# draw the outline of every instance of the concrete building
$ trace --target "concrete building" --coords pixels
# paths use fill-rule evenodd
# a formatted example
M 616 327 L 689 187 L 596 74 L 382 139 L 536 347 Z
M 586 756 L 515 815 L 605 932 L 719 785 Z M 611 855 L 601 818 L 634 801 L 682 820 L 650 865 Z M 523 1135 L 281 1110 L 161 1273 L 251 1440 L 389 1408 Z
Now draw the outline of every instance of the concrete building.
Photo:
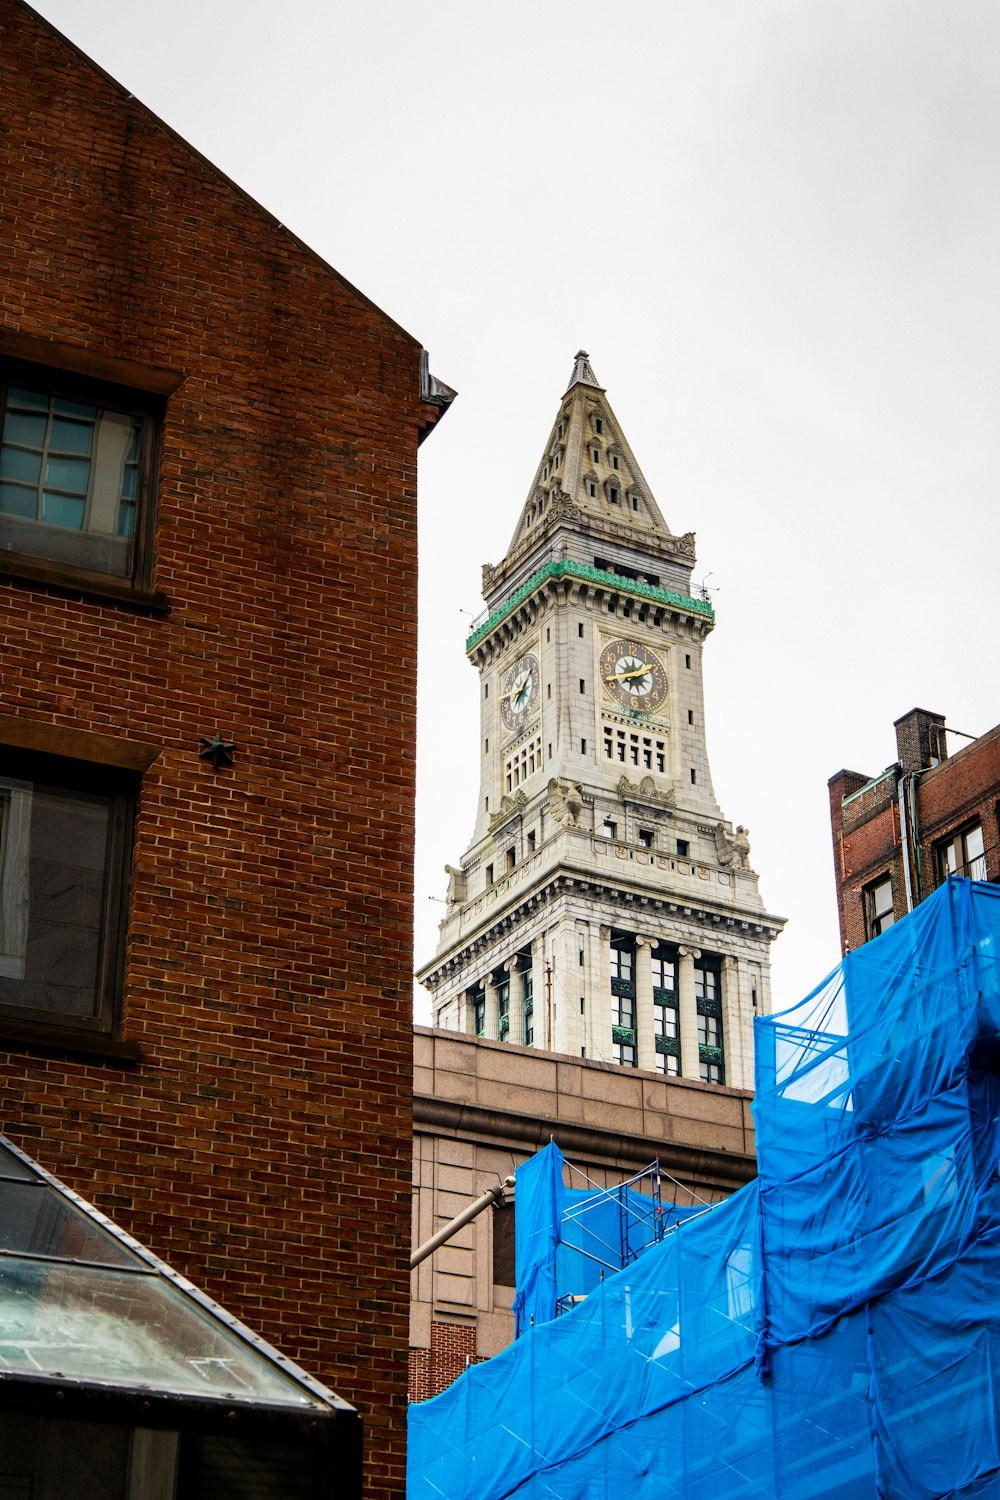
M 421 345 L 25 5 L 0 0 L 0 442 L 0 1118 L 9 1138 L 280 1350 L 361 1409 L 371 1495 L 401 1490 L 409 1291 L 407 1220 L 411 1134 L 412 873 L 416 664 L 416 450 L 449 396 L 429 377 Z M 392 701 L 370 691 L 374 641 L 393 664 Z
M 481 783 L 472 846 L 448 874 L 448 906 L 436 955 L 418 974 L 432 994 L 435 1030 L 416 1032 L 414 1241 L 417 1245 L 552 1138 L 586 1180 L 607 1188 L 659 1158 L 678 1206 L 717 1201 L 755 1175 L 749 1104 L 753 1080 L 752 1017 L 770 1009 L 769 948 L 784 923 L 763 907 L 745 830 L 725 821 L 714 794 L 704 728 L 701 649 L 715 622 L 711 602 L 693 593 L 694 535 L 671 533 L 585 353 L 579 354 L 504 561 L 483 571 L 487 610 L 467 640 L 467 655 L 479 674 Z M 510 1204 L 482 1215 L 414 1272 L 411 1318 L 411 1396 L 436 1394 L 471 1360 L 495 1353 L 513 1337 L 513 1242 Z
M 978 738 L 950 729 L 941 714 L 915 708 L 895 722 L 897 760 L 874 777 L 842 768 L 828 781 L 840 931 L 845 953 L 878 935 L 925 898 L 951 874 L 981 880 L 1000 881 L 1000 725 Z
M 641 1171 L 657 1157 L 664 1172 L 662 1200 L 683 1208 L 717 1202 L 753 1178 L 756 1168 L 750 1093 L 700 1082 L 683 1080 L 420 1026 L 414 1032 L 414 1246 L 421 1244 L 485 1190 L 506 1179 L 532 1153 L 554 1139 L 574 1168 L 568 1186 L 609 1188 Z M 467 1362 L 494 1355 L 514 1338 L 514 1191 L 499 1208 L 484 1212 L 414 1270 L 411 1309 L 410 1395 L 414 1400 L 437 1394 L 461 1373 Z
M 766 912 L 750 862 L 748 832 L 725 821 L 714 794 L 704 728 L 701 651 L 715 621 L 709 599 L 692 595 L 694 536 L 671 533 L 585 353 L 579 353 L 504 561 L 483 571 L 486 611 L 465 646 L 480 677 L 481 785 L 472 844 L 450 875 L 437 955 L 417 974 L 433 996 L 433 1023 L 444 1029 L 737 1088 L 752 1088 L 752 1018 L 770 1009 L 769 948 L 784 924 Z

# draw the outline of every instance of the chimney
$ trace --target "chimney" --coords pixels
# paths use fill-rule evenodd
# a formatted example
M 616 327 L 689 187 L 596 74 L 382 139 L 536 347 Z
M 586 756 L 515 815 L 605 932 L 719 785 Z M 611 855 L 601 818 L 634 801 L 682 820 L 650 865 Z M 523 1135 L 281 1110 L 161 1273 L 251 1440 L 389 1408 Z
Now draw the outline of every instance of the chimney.
M 945 716 L 936 713 L 915 708 L 894 722 L 898 760 L 904 774 L 922 770 L 934 765 L 947 758 L 945 735 Z

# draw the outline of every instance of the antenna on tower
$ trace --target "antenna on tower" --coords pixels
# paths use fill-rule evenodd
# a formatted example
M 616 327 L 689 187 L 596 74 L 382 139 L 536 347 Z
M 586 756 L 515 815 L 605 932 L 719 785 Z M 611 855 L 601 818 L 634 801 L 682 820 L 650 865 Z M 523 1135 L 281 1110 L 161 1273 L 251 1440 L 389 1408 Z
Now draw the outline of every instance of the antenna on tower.
M 712 594 L 719 591 L 719 586 L 715 586 L 710 589 L 708 585 L 708 579 L 715 575 L 711 570 L 703 578 L 699 586 L 699 592 L 702 600 L 709 602 Z

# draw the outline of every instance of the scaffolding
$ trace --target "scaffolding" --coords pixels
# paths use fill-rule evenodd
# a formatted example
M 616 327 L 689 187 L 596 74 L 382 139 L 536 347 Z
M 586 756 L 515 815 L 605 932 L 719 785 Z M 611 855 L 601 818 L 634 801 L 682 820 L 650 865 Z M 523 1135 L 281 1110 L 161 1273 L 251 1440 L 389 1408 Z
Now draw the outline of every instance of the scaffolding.
M 996 1314 L 1000 1262 L 1000 888 L 953 878 L 905 919 L 853 954 L 791 1012 L 756 1022 L 758 1179 L 710 1211 L 695 1213 L 600 1281 L 562 1316 L 554 1317 L 564 1220 L 553 1211 L 562 1185 L 550 1147 L 518 1172 L 518 1236 L 524 1219 L 530 1257 L 518 1256 L 518 1299 L 537 1314 L 513 1345 L 410 1413 L 409 1500 L 752 1500 L 1000 1500 L 1000 1322 Z

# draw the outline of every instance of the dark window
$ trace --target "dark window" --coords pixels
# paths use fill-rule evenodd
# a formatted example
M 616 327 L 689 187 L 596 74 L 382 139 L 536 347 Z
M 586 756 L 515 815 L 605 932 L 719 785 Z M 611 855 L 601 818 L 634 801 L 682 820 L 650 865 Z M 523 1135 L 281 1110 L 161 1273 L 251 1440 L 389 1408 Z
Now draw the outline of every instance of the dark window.
M 584 627 L 583 623 L 579 623 L 578 628 L 578 636 L 583 639 L 584 633 Z
M 891 878 L 887 874 L 865 889 L 864 895 L 866 934 L 868 939 L 876 937 L 892 925 L 895 919 L 893 908 L 893 894 Z
M 721 1084 L 725 1082 L 721 995 L 721 974 L 718 959 L 703 958 L 695 961 L 694 968 L 695 992 L 699 1042 L 699 1072 L 702 1080 Z
M 493 1282 L 502 1286 L 515 1287 L 515 1206 L 511 1202 L 494 1205 L 493 1216 Z
M 685 858 L 689 856 L 690 850 L 690 845 L 688 840 L 681 839 L 677 839 L 677 855 Z
M 90 573 L 148 588 L 151 569 L 155 443 L 159 422 L 157 400 L 117 388 L 43 371 L 36 366 L 5 365 L 0 378 L 0 552 L 14 558 L 41 559 L 79 574 Z
M 533 992 L 533 971 L 530 953 L 523 956 L 520 962 L 522 990 L 523 1039 L 524 1045 L 529 1046 L 534 1045 Z
M 612 1002 L 612 1055 L 620 1066 L 637 1066 L 636 1022 L 635 937 L 623 934 L 612 936 L 610 954 L 610 974 Z
M 507 870 L 514 870 L 516 863 L 516 852 L 512 846 L 505 851 L 505 861 Z
M 648 849 L 652 849 L 654 842 L 654 834 L 653 830 L 639 829 L 639 842 L 641 846 Z
M 653 948 L 652 959 L 654 1042 L 656 1053 L 656 1070 L 669 1076 L 677 1076 L 680 1072 L 680 1048 L 678 1007 L 677 952 L 663 943 Z
M 136 781 L 127 773 L 46 756 L 4 751 L 0 771 L 0 1012 L 13 1019 L 108 1035 L 114 1033 L 120 1009 L 128 881 Z
M 956 875 L 978 880 L 987 880 L 984 839 L 981 824 L 978 820 L 955 833 L 937 846 L 937 856 L 939 875 L 942 880 L 949 875 Z
M 471 993 L 470 997 L 472 1005 L 474 1032 L 477 1037 L 483 1037 L 485 1033 L 485 1022 L 486 1008 L 485 987 L 481 982 Z
M 491 863 L 486 866 L 486 883 L 488 887 L 494 883 L 494 867 Z
M 528 832 L 526 838 L 528 854 L 535 852 L 537 839 L 536 832 L 533 830 Z
M 687 712 L 687 720 L 689 725 L 693 725 L 694 721 L 694 716 L 693 711 L 689 709 Z
M 690 654 L 685 654 L 685 667 L 690 670 L 691 667 L 691 658 Z
M 497 990 L 498 1039 L 505 1042 L 509 1040 L 510 1022 L 510 985 L 509 974 L 498 983 Z

